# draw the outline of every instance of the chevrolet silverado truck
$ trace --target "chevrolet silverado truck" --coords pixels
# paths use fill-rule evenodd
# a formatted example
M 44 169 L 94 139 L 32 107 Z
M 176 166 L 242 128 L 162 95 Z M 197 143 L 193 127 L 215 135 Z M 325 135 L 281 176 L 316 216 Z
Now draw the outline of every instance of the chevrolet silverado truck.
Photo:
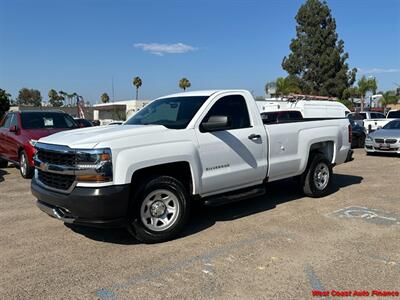
M 79 129 L 55 134 L 41 139 L 36 143 L 35 174 L 31 184 L 32 193 L 37 199 L 37 206 L 47 214 L 64 222 L 93 226 L 125 226 L 136 239 L 146 243 L 162 242 L 176 237 L 183 229 L 196 202 L 214 205 L 262 195 L 266 192 L 266 183 L 295 176 L 306 196 L 321 197 L 327 194 L 332 180 L 332 167 L 352 159 L 350 123 L 347 118 L 309 120 L 305 119 L 275 124 L 264 124 L 254 99 L 247 90 L 221 90 L 214 91 L 185 92 L 156 99 L 133 116 L 121 126 L 105 126 Z

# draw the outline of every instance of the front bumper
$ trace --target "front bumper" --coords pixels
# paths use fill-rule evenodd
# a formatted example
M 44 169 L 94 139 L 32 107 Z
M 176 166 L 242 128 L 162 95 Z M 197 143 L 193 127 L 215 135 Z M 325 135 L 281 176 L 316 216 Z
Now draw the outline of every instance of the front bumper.
M 390 144 L 380 144 L 376 143 L 373 141 L 366 141 L 365 144 L 364 148 L 366 152 L 371 153 L 395 153 L 400 154 L 400 143 Z
M 35 177 L 31 183 L 31 189 L 32 193 L 37 199 L 37 206 L 43 211 L 52 217 L 59 219 L 63 222 L 98 227 L 122 227 L 126 225 L 127 214 L 129 205 L 130 185 L 118 185 L 106 187 L 93 188 L 81 187 L 75 187 L 70 194 L 64 194 L 48 190 L 37 183 Z

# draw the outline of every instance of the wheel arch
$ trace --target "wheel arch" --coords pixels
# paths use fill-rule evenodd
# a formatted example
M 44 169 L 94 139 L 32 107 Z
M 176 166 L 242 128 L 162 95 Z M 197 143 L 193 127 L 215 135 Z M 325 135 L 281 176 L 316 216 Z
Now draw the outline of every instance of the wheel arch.
M 131 178 L 131 183 L 134 188 L 141 183 L 144 179 L 155 175 L 159 175 L 170 176 L 180 181 L 184 186 L 189 194 L 193 194 L 195 188 L 195 184 L 194 180 L 193 171 L 189 162 L 185 161 L 178 161 L 174 162 L 166 163 L 144 167 L 140 169 L 134 171 Z

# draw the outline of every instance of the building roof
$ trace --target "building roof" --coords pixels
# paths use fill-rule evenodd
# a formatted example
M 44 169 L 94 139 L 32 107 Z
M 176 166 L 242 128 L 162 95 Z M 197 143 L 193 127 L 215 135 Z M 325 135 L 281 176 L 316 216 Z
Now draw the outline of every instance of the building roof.
M 148 102 L 152 100 L 142 99 L 137 99 L 139 100 L 132 99 L 134 100 L 124 100 L 114 101 L 106 103 L 101 103 L 92 105 L 95 107 L 115 106 L 122 106 L 131 104 L 135 104 L 135 102 Z

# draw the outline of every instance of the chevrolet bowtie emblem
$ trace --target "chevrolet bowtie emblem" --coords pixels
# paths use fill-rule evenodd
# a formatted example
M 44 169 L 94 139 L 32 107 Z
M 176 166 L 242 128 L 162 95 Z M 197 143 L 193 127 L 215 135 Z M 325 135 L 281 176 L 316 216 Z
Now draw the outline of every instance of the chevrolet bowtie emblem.
M 40 170 L 44 171 L 48 171 L 48 164 L 46 163 L 41 162 L 39 167 L 40 169 Z

